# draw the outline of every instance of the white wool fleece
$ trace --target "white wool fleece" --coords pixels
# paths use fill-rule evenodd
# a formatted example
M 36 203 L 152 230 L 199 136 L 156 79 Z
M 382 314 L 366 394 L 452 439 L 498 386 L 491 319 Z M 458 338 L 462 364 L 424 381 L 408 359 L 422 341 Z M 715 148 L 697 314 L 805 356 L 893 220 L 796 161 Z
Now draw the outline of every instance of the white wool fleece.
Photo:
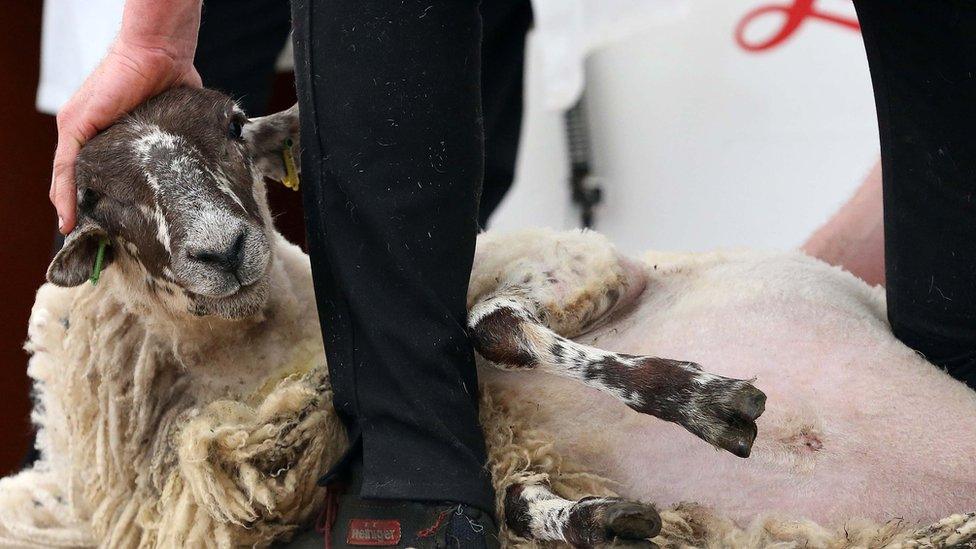
M 567 499 L 616 493 L 663 506 L 664 529 L 656 542 L 663 547 L 925 547 L 976 540 L 976 516 L 955 513 L 976 509 L 976 435 L 958 420 L 976 415 L 976 396 L 894 340 L 884 321 L 883 295 L 835 269 L 796 254 L 650 254 L 641 266 L 623 265 L 605 239 L 595 233 L 532 231 L 480 237 L 470 300 L 541 269 L 574 282 L 539 296 L 545 310 L 559 311 L 597 292 L 609 277 L 645 272 L 646 287 L 631 307 L 618 311 L 576 340 L 611 350 L 694 360 L 721 374 L 752 378 L 770 397 L 752 457 L 745 461 L 717 451 L 677 428 L 634 412 L 603 394 L 552 376 L 483 370 L 481 417 L 502 518 L 504 489 L 514 482 L 545 484 Z M 29 328 L 30 376 L 34 380 L 40 461 L 31 469 L 0 480 L 0 546 L 208 547 L 265 546 L 310 523 L 321 508 L 323 494 L 314 481 L 347 447 L 344 433 L 332 406 L 307 257 L 276 236 L 270 303 L 259 317 L 239 321 L 159 315 L 108 270 L 97 287 L 40 288 Z M 505 546 L 533 546 L 504 529 Z M 579 321 L 570 316 L 550 319 L 554 327 Z M 930 528 L 919 521 L 946 516 Z

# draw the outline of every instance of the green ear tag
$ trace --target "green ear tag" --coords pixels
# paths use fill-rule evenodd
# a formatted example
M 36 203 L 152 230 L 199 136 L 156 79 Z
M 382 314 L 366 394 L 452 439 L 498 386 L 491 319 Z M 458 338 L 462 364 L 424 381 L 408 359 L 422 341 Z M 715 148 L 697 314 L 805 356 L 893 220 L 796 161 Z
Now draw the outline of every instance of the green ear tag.
M 282 150 L 282 157 L 286 172 L 284 180 L 282 182 L 285 186 L 293 190 L 298 191 L 299 189 L 299 179 L 295 162 L 291 149 L 293 143 L 291 139 L 287 138 L 284 143 L 284 147 Z
M 103 266 L 105 251 L 109 243 L 108 237 L 103 237 L 99 242 L 99 246 L 97 252 L 95 262 L 90 279 L 89 280 L 93 285 L 97 285 L 103 268 Z

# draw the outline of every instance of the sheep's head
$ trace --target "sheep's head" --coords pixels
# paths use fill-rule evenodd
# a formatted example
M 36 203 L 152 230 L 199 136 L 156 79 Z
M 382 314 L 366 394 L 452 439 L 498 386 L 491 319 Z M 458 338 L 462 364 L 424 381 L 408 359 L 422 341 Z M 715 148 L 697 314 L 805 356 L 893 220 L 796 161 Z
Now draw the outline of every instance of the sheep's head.
M 289 137 L 297 154 L 298 118 L 297 107 L 274 115 L 250 120 L 230 98 L 213 90 L 176 88 L 151 99 L 85 145 L 77 160 L 76 179 L 78 194 L 77 224 L 46 273 L 49 281 L 62 287 L 83 284 L 90 276 L 101 240 L 111 242 L 103 261 L 107 269 L 118 269 L 122 282 L 155 305 L 161 304 L 177 312 L 237 318 L 255 314 L 267 300 L 269 272 L 273 254 L 272 223 L 265 196 L 264 176 L 281 179 L 284 171 L 281 153 Z

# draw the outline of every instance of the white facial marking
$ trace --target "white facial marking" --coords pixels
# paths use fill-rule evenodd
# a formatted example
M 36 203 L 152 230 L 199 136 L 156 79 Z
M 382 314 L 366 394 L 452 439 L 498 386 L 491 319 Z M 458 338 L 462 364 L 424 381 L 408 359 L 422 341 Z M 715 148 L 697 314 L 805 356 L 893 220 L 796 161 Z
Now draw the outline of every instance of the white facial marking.
M 143 134 L 140 138 L 136 139 L 133 145 L 137 154 L 144 165 L 150 161 L 152 150 L 156 148 L 162 148 L 170 150 L 175 150 L 179 141 L 182 141 L 179 137 L 164 131 L 154 124 L 144 124 L 145 128 Z
M 157 230 L 157 239 L 161 244 L 167 253 L 171 253 L 171 246 L 169 228 L 165 217 L 159 205 L 155 204 L 153 211 L 153 219 L 156 224 Z
M 238 195 L 231 189 L 229 179 L 222 173 L 216 173 L 208 167 L 205 168 L 207 172 L 217 184 L 217 188 L 228 197 L 232 199 L 232 201 L 240 207 L 242 211 L 247 212 L 245 207 Z
M 157 239 L 163 247 L 167 253 L 171 253 L 170 234 L 168 224 L 158 201 L 162 191 L 161 185 L 155 174 L 150 171 L 149 165 L 152 161 L 152 154 L 155 149 L 174 151 L 179 147 L 189 146 L 180 138 L 162 130 L 157 126 L 149 124 L 146 128 L 143 136 L 134 141 L 134 148 L 143 166 L 143 175 L 153 192 L 154 198 L 153 208 L 151 210 L 141 205 L 140 210 L 146 218 L 152 222 L 157 228 Z

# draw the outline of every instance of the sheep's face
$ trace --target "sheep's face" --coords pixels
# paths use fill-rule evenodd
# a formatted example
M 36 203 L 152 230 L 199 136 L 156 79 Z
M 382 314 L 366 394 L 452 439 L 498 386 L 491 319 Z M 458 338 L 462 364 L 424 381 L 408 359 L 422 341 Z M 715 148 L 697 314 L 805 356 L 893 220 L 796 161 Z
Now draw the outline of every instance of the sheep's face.
M 269 271 L 273 253 L 271 241 L 272 225 L 262 177 L 283 177 L 282 151 L 288 138 L 297 144 L 297 108 L 250 121 L 233 101 L 216 91 L 176 88 L 150 100 L 85 145 L 77 162 L 78 224 L 49 268 L 48 279 L 56 285 L 73 286 L 85 282 L 91 273 L 100 241 L 106 238 L 110 244 L 103 264 L 116 268 L 129 288 L 179 312 L 237 318 L 256 313 L 267 300 Z

